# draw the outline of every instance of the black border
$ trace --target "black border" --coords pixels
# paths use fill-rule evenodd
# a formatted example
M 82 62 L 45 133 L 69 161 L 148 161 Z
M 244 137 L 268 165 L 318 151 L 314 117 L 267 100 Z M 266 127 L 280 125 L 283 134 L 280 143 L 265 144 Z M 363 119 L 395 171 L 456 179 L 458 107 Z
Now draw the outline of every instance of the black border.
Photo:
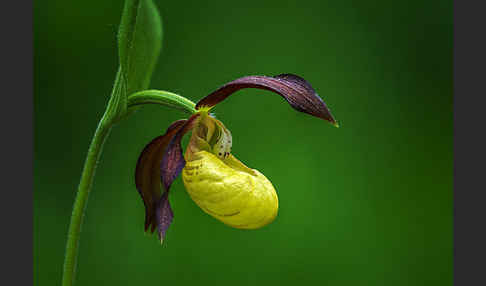
M 2 258 L 4 266 L 2 272 L 2 284 L 9 285 L 32 285 L 33 279 L 33 191 L 33 100 L 33 14 L 32 1 L 8 1 L 3 3 L 0 18 L 0 26 L 2 30 L 2 38 L 1 42 L 2 52 L 2 87 L 0 120 L 2 124 L 1 135 L 2 147 L 3 177 L 7 184 L 2 186 L 2 206 L 0 212 L 2 219 Z
M 484 167 L 486 142 L 484 138 L 486 133 L 484 104 L 481 104 L 486 95 L 486 47 L 485 43 L 486 27 L 484 12 L 485 6 L 483 1 L 465 1 L 455 0 L 454 5 L 454 285 L 486 285 L 486 237 L 485 233 L 486 223 L 485 216 L 486 202 L 484 196 L 486 189 L 484 178 L 486 174 L 486 167 Z

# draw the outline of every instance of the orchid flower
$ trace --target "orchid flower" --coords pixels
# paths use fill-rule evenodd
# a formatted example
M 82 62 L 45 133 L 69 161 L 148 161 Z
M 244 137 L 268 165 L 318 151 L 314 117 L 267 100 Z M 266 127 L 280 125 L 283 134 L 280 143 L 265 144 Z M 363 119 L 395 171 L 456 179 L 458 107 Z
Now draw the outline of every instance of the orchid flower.
M 211 109 L 230 95 L 243 88 L 254 88 L 268 90 L 281 95 L 294 109 L 328 121 L 334 125 L 338 126 L 326 105 L 309 83 L 299 76 L 288 74 L 282 74 L 275 76 L 246 76 L 227 83 L 201 100 L 196 105 L 196 112 L 188 118 L 173 122 L 168 128 L 165 134 L 154 139 L 144 148 L 138 160 L 135 177 L 136 187 L 142 198 L 145 208 L 145 230 L 152 233 L 156 230 L 161 243 L 173 219 L 173 213 L 169 201 L 170 187 L 173 181 L 182 173 L 182 178 L 185 188 L 192 199 L 203 211 L 227 225 L 242 229 L 256 229 L 271 223 L 278 214 L 278 196 L 272 184 L 260 171 L 248 167 L 230 153 L 233 141 L 231 132 L 210 113 Z M 193 131 L 184 155 L 182 149 L 181 140 L 188 131 Z

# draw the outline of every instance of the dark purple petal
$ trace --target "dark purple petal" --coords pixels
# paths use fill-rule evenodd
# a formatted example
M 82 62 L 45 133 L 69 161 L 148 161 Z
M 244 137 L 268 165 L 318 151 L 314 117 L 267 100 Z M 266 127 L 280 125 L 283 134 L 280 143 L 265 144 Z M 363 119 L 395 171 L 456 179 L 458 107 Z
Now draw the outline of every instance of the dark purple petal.
M 180 120 L 171 124 L 164 135 L 158 137 L 151 141 L 142 151 L 137 163 L 135 177 L 136 188 L 141 196 L 145 206 L 145 230 L 146 232 L 151 225 L 151 231 L 153 232 L 156 226 L 154 219 L 154 213 L 158 202 L 161 196 L 160 185 L 160 178 L 159 167 L 165 150 L 170 141 L 187 120 Z
M 200 115 L 198 114 L 194 114 L 186 121 L 182 127 L 178 130 L 176 134 L 171 140 L 166 149 L 160 164 L 160 174 L 162 182 L 167 193 L 168 192 L 172 183 L 178 176 L 180 174 L 186 163 L 182 152 L 181 140 L 185 133 L 192 129 L 194 124 L 194 120 Z
M 248 76 L 237 79 L 224 85 L 198 102 L 196 106 L 196 110 L 202 107 L 212 107 L 225 99 L 234 92 L 244 88 L 254 88 L 272 91 L 279 94 L 296 110 L 321 118 L 330 122 L 335 125 L 337 124 L 329 109 L 309 83 L 299 76 L 291 74 L 282 74 L 273 77 L 263 76 Z
M 166 232 L 170 225 L 173 219 L 173 211 L 172 211 L 168 197 L 168 191 L 166 191 L 161 197 L 157 205 L 156 212 L 156 219 L 158 235 L 160 241 L 162 244 L 164 237 L 165 239 Z

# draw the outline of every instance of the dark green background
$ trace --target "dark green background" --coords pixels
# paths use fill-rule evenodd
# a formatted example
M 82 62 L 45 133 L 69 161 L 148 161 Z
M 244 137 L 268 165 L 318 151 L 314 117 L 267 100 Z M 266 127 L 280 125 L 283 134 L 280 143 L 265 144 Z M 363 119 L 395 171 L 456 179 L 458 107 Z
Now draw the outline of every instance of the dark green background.
M 169 123 L 186 115 L 158 106 L 145 107 L 116 126 L 107 140 L 90 198 L 81 240 L 77 285 L 353 285 L 452 285 L 453 227 L 452 78 L 453 16 L 452 1 L 260 1 L 155 1 L 163 15 L 164 31 L 163 50 L 152 79 L 151 87 L 172 91 L 196 101 L 226 82 L 245 75 L 291 73 L 301 75 L 311 83 L 331 109 L 342 126 L 338 129 L 321 120 L 296 112 L 278 95 L 259 90 L 240 91 L 218 106 L 215 113 L 233 133 L 233 153 L 249 166 L 258 169 L 272 181 L 279 195 L 280 208 L 277 220 L 262 229 L 251 231 L 232 229 L 205 214 L 191 201 L 179 179 L 174 183 L 172 201 L 175 217 L 164 245 L 160 246 L 156 238 L 143 233 L 144 207 L 134 185 L 134 167 L 140 151 L 154 137 L 164 132 Z M 116 33 L 123 5 L 122 1 L 57 1 L 34 1 L 34 62 L 35 104 L 34 277 L 35 285 L 59 285 L 67 230 L 75 192 L 90 139 L 107 103 L 117 68 Z

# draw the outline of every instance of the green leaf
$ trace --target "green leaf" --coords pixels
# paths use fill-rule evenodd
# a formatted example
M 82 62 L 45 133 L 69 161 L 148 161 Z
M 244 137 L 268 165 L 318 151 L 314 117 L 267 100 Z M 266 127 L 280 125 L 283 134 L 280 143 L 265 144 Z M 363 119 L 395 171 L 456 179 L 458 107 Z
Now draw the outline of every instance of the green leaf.
M 118 35 L 118 40 L 120 63 L 122 76 L 126 84 L 126 95 L 148 88 L 151 76 L 160 53 L 162 40 L 162 27 L 160 15 L 154 3 L 150 0 L 126 0 Z
M 118 44 L 120 65 L 116 77 L 110 100 L 102 121 L 107 124 L 111 124 L 116 122 L 130 114 L 128 110 L 128 95 L 138 91 L 147 89 L 161 49 L 162 37 L 162 28 L 160 15 L 154 3 L 150 0 L 126 0 L 118 33 Z

